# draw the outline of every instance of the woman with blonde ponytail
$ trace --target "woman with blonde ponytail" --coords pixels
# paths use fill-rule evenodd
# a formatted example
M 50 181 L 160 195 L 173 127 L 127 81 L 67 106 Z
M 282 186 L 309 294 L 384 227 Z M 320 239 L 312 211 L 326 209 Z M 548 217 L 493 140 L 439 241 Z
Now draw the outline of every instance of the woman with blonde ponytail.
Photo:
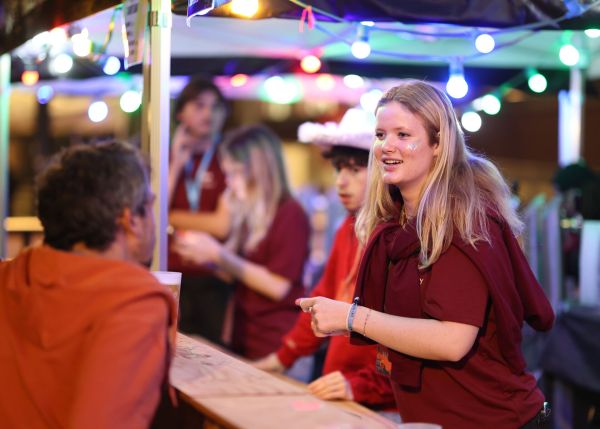
M 553 311 L 531 271 L 515 237 L 521 232 L 522 224 L 510 203 L 510 190 L 494 164 L 474 153 L 465 145 L 463 134 L 449 99 L 442 91 L 424 81 L 406 80 L 383 95 L 376 110 L 376 126 L 369 164 L 369 182 L 366 200 L 356 222 L 357 235 L 367 245 L 359 269 L 354 304 L 349 304 L 321 297 L 300 299 L 297 303 L 312 315 L 313 332 L 320 336 L 351 332 L 351 341 L 357 344 L 378 343 L 377 367 L 391 379 L 402 421 L 437 423 L 445 429 L 496 428 L 511 429 L 543 427 L 546 412 L 543 394 L 537 387 L 535 378 L 525 370 L 520 331 L 524 320 L 537 330 L 550 330 L 554 319 Z
M 183 259 L 213 269 L 234 284 L 234 307 L 233 326 L 230 346 L 237 353 L 249 359 L 262 358 L 277 350 L 285 333 L 293 326 L 299 312 L 293 302 L 303 293 L 302 276 L 304 264 L 308 256 L 310 229 L 308 217 L 299 203 L 292 197 L 287 180 L 280 139 L 266 127 L 254 125 L 240 128 L 228 134 L 219 147 L 220 163 L 226 179 L 226 197 L 231 215 L 231 231 L 224 245 L 206 233 L 187 231 L 176 238 L 175 249 Z

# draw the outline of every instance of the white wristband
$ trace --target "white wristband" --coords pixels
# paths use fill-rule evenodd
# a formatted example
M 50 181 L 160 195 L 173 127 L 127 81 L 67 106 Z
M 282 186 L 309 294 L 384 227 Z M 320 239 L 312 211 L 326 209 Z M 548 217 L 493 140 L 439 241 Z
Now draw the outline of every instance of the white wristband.
M 355 297 L 348 311 L 347 318 L 347 328 L 348 332 L 353 332 L 352 327 L 354 318 L 357 310 L 359 299 L 358 297 Z

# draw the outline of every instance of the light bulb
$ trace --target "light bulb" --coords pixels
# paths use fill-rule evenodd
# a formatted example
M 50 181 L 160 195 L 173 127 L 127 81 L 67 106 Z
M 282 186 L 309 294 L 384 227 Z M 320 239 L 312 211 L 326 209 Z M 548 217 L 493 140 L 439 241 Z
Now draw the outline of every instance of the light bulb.
M 255 15 L 259 8 L 259 4 L 258 0 L 233 0 L 231 4 L 231 10 L 234 14 L 249 18 Z
M 495 44 L 495 40 L 491 35 L 487 34 L 479 34 L 475 40 L 475 46 L 478 51 L 485 54 L 489 53 L 494 50 Z
M 355 89 L 362 87 L 364 84 L 364 80 L 361 76 L 354 74 L 350 74 L 345 76 L 344 75 L 343 81 L 346 86 L 350 88 Z
M 248 75 L 244 74 L 237 74 L 233 76 L 232 76 L 230 80 L 230 82 L 231 86 L 236 87 L 240 87 L 245 85 L 248 81 Z
M 95 123 L 100 122 L 107 118 L 108 112 L 108 107 L 104 101 L 96 101 L 91 103 L 88 109 L 88 116 L 91 121 Z
M 52 87 L 48 85 L 43 85 L 38 88 L 37 93 L 37 98 L 39 103 L 42 104 L 47 104 L 52 98 L 54 94 L 54 91 Z
M 323 73 L 325 74 L 320 74 L 316 79 L 315 81 L 316 85 L 320 90 L 324 91 L 328 91 L 332 90 L 335 86 L 335 81 L 332 75 L 331 74 Z
M 39 78 L 39 72 L 36 70 L 26 70 L 22 73 L 21 78 L 21 80 L 24 85 L 28 86 L 32 86 L 36 84 L 38 82 Z
M 308 55 L 301 59 L 300 65 L 303 71 L 307 73 L 316 73 L 321 67 L 321 62 L 319 58 L 314 55 Z
M 368 57 L 371 52 L 371 48 L 368 39 L 368 31 L 367 27 L 363 25 L 359 25 L 357 29 L 357 37 L 351 46 L 351 51 L 354 57 L 358 59 L 364 59 Z
M 565 65 L 569 66 L 573 66 L 578 63 L 580 58 L 580 54 L 576 47 L 570 44 L 565 44 L 567 45 L 562 46 L 559 52 L 559 58 Z
M 52 74 L 64 74 L 71 70 L 73 66 L 73 58 L 69 55 L 65 53 L 61 53 L 52 59 L 49 65 L 49 69 Z
M 455 61 L 450 64 L 450 76 L 446 85 L 446 92 L 452 97 L 456 99 L 463 98 L 468 92 L 468 85 L 464 77 L 464 73 L 462 64 L 458 61 Z
M 464 129 L 470 132 L 477 132 L 481 128 L 482 122 L 481 116 L 477 113 L 472 111 L 468 111 L 463 114 L 461 118 L 461 123 Z
M 71 37 L 73 53 L 80 57 L 84 57 L 88 56 L 91 52 L 92 47 L 92 43 L 87 36 L 87 32 L 83 32 L 81 33 L 75 34 Z
M 378 103 L 381 98 L 383 94 L 381 90 L 377 89 L 373 89 L 363 94 L 360 98 L 360 104 L 363 110 L 369 112 L 374 113 Z
M 122 94 L 119 102 L 120 106 L 123 111 L 127 113 L 131 113 L 135 111 L 140 107 L 142 100 L 141 94 L 138 92 L 133 90 L 129 90 Z
M 108 75 L 114 75 L 120 71 L 121 65 L 120 61 L 117 57 L 113 56 L 109 56 L 106 60 L 106 61 L 103 68 L 103 72 Z
M 497 96 L 490 94 L 486 94 L 482 99 L 482 110 L 486 113 L 490 115 L 495 115 L 499 112 L 501 108 L 501 103 Z
M 537 93 L 541 93 L 545 91 L 547 87 L 547 80 L 541 73 L 533 72 L 528 79 L 528 86 L 532 91 Z

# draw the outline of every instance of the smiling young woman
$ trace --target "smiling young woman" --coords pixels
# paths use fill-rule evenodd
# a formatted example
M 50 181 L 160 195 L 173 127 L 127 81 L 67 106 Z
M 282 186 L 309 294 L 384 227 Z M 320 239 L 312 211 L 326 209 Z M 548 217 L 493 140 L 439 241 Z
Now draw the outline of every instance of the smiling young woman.
M 539 415 L 544 409 L 544 398 L 533 376 L 526 371 L 521 348 L 521 327 L 524 320 L 537 330 L 549 330 L 555 317 L 547 299 L 532 273 L 515 237 L 521 230 L 522 224 L 510 203 L 510 191 L 495 165 L 468 149 L 451 103 L 444 93 L 426 82 L 406 80 L 383 95 L 376 110 L 376 142 L 369 165 L 369 180 L 366 202 L 357 219 L 357 231 L 366 245 L 357 277 L 356 305 L 320 297 L 305 298 L 297 302 L 305 310 L 310 308 L 316 336 L 351 331 L 353 343 L 379 344 L 377 366 L 390 377 L 402 420 L 408 422 L 428 421 L 449 428 L 470 429 L 492 427 L 511 429 L 541 427 Z

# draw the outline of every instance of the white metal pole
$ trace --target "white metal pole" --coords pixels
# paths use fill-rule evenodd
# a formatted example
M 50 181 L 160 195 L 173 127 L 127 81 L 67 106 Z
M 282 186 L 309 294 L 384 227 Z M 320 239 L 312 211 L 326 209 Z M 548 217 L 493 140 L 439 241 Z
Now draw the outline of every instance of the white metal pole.
M 142 127 L 149 127 L 150 155 L 152 171 L 152 188 L 156 196 L 155 213 L 157 242 L 155 248 L 152 269 L 157 270 L 165 270 L 167 265 L 167 247 L 168 203 L 167 187 L 169 152 L 170 102 L 169 91 L 170 69 L 171 29 L 172 21 L 170 0 L 150 0 L 149 26 L 150 30 L 150 58 L 146 57 L 143 61 L 148 64 L 150 84 L 144 86 L 150 90 L 147 99 L 149 103 L 146 110 L 148 117 L 142 121 Z M 144 74 L 144 79 L 148 79 L 148 75 Z
M 8 214 L 8 209 L 9 173 L 8 169 L 9 143 L 9 109 L 11 66 L 11 58 L 10 54 L 4 54 L 0 56 L 0 217 L 1 221 L 0 228 L 0 258 L 6 257 L 7 235 L 4 226 L 4 222 Z

